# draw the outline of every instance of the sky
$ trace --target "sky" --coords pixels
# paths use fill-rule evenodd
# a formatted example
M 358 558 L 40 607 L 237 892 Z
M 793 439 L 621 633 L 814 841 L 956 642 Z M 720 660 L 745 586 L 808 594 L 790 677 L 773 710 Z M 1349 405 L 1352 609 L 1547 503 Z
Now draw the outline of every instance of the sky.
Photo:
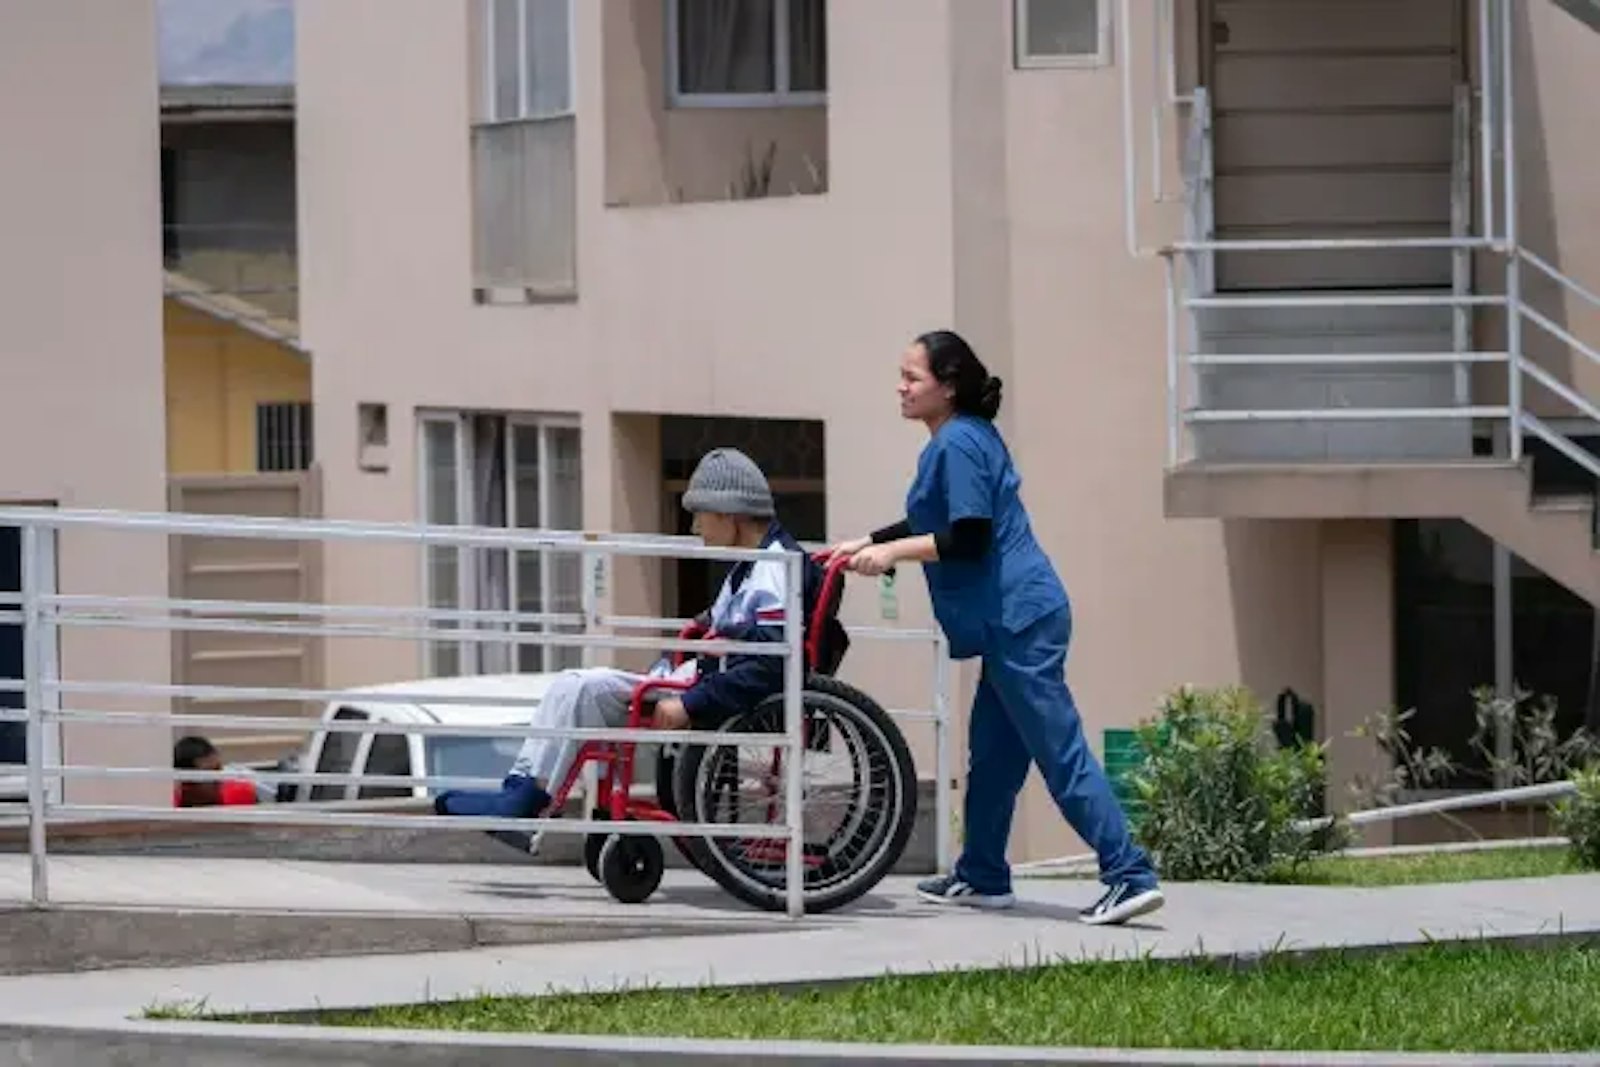
M 292 84 L 294 77 L 293 0 L 159 0 L 161 81 L 166 84 Z

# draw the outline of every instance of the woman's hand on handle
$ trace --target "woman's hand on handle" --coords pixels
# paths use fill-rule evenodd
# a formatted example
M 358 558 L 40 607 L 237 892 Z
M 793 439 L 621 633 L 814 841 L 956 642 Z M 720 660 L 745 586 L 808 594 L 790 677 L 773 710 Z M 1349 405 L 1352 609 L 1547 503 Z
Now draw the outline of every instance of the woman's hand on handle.
M 838 543 L 827 550 L 827 562 L 830 567 L 841 560 L 849 561 L 862 551 L 871 546 L 872 542 L 869 537 L 861 537 L 855 539 Z
M 893 569 L 899 559 L 894 544 L 890 544 L 869 544 L 853 554 L 850 559 L 849 566 L 850 570 L 857 574 L 871 577 L 881 575 Z

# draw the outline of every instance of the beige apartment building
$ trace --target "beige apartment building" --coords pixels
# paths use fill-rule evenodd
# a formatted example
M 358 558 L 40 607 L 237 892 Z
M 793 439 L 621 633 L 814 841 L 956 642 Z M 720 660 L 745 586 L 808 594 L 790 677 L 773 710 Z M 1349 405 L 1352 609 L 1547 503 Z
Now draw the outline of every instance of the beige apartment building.
M 896 357 L 913 334 L 943 325 L 964 331 L 1007 384 L 1003 420 L 1038 531 L 1069 585 L 1078 624 L 1068 672 L 1091 734 L 1137 722 L 1170 686 L 1245 682 L 1269 700 L 1288 687 L 1314 703 L 1341 780 L 1372 759 L 1346 732 L 1382 706 L 1417 704 L 1419 738 L 1466 747 L 1473 684 L 1521 684 L 1561 696 L 1565 724 L 1593 717 L 1595 566 L 1589 465 L 1600 431 L 1583 407 L 1596 382 L 1578 344 L 1600 344 L 1594 307 L 1513 248 L 1577 282 L 1600 288 L 1592 103 L 1600 78 L 1594 4 L 1540 0 L 1060 0 L 316 0 L 297 11 L 301 336 L 315 363 L 315 427 L 327 514 L 337 518 L 676 532 L 675 494 L 701 448 L 732 441 L 752 449 L 775 477 L 786 519 L 805 537 L 843 538 L 897 518 L 922 438 L 895 414 Z M 491 561 L 338 546 L 326 558 L 329 601 L 569 611 L 579 597 L 576 565 L 537 558 Z M 566 663 L 563 653 L 441 642 L 425 649 L 377 642 L 328 649 L 331 684 Z M 704 596 L 710 577 L 689 566 L 619 569 L 606 594 L 622 611 L 672 614 Z M 906 575 L 893 595 L 857 581 L 845 609 L 855 623 L 927 624 L 919 576 Z M 847 669 L 891 705 L 919 699 L 905 649 L 862 648 Z M 1015 840 L 1018 858 L 1061 854 L 1076 843 L 1032 785 Z
M 0 504 L 161 511 L 165 504 L 155 0 L 108 4 L 90 0 L 8 0 L 0 9 L 0 363 Z M 163 596 L 167 589 L 167 546 L 160 538 L 79 532 L 63 535 L 55 557 L 57 586 L 113 596 Z M 162 684 L 169 680 L 169 640 L 164 633 L 74 630 L 63 634 L 54 658 L 65 676 Z M 47 734 L 47 750 L 72 762 L 162 765 L 171 758 L 165 731 L 76 724 Z M 19 592 L 21 538 L 15 528 L 0 529 L 0 594 Z M 148 802 L 163 795 L 160 784 L 123 781 L 89 786 L 99 800 Z M 0 625 L 0 677 L 21 678 L 22 627 Z M 0 701 L 21 707 L 19 698 L 7 693 Z

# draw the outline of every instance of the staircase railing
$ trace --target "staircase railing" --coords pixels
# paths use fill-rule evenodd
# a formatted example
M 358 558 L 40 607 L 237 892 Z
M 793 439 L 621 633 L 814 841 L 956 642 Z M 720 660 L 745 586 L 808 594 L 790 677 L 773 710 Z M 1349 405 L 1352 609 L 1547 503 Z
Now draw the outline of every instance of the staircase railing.
M 1168 341 L 1168 465 L 1175 468 L 1185 460 L 1185 431 L 1204 424 L 1435 420 L 1465 420 L 1505 426 L 1505 459 L 1521 463 L 1529 433 L 1600 480 L 1600 460 L 1548 420 L 1528 410 L 1526 387 L 1536 385 L 1586 418 L 1600 424 L 1600 405 L 1525 354 L 1525 335 L 1530 327 L 1600 368 L 1600 350 L 1527 302 L 1523 282 L 1528 269 L 1557 286 L 1564 296 L 1600 309 L 1600 296 L 1521 244 L 1517 206 L 1517 142 L 1512 0 L 1478 0 L 1481 92 L 1461 85 L 1454 96 L 1449 237 L 1253 240 L 1216 239 L 1213 104 L 1204 87 L 1194 89 L 1184 149 L 1184 238 L 1159 251 L 1166 261 Z M 1224 308 L 1411 307 L 1432 305 L 1452 309 L 1449 352 L 1206 352 L 1197 315 Z M 1431 407 L 1213 408 L 1203 405 L 1200 375 L 1209 367 L 1412 367 L 1431 364 L 1453 367 L 1453 404 Z M 1451 255 L 1449 292 L 1396 291 L 1338 295 L 1233 293 L 1217 291 L 1217 257 L 1231 253 L 1402 252 L 1428 249 Z M 1505 403 L 1472 403 L 1472 366 L 1506 364 Z M 1502 350 L 1481 350 L 1474 341 L 1475 308 L 1505 308 L 1505 343 Z M 1473 275 L 1476 256 L 1495 256 L 1504 269 L 1504 293 L 1480 293 Z M 1472 232 L 1474 187 L 1482 196 L 1478 233 Z M 1474 124 L 1481 157 L 1474 182 Z
M 1515 429 L 1511 438 L 1517 442 L 1522 431 L 1531 432 L 1553 449 L 1600 479 L 1600 459 L 1522 406 L 1514 409 Z M 1521 374 L 1534 381 L 1591 420 L 1600 424 L 1600 407 L 1532 360 L 1520 359 L 1517 364 Z M 1531 323 L 1600 368 L 1600 352 L 1548 317 L 1519 299 L 1512 307 L 1510 319 L 1520 323 Z M 1565 274 L 1528 249 L 1516 247 L 1508 257 L 1517 263 L 1530 265 L 1566 291 L 1600 310 L 1600 297 Z
M 1470 238 L 1472 230 L 1472 154 L 1473 90 L 1469 84 L 1456 85 L 1453 110 L 1451 192 L 1451 238 L 1456 239 Z M 1453 350 L 1459 358 L 1472 350 L 1472 315 L 1466 304 L 1456 304 L 1452 310 L 1452 331 Z M 1468 295 L 1472 288 L 1472 249 L 1459 247 L 1452 252 L 1452 294 L 1457 297 Z M 1470 364 L 1458 359 L 1454 369 L 1454 398 L 1457 406 L 1470 403 L 1471 382 Z

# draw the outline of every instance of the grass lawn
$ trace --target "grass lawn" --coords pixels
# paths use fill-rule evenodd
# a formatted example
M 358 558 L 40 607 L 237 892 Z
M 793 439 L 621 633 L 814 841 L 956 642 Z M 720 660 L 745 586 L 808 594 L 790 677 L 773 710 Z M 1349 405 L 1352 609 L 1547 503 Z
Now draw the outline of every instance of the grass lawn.
M 1504 848 L 1465 852 L 1446 852 L 1374 857 L 1328 857 L 1316 860 L 1293 871 L 1282 872 L 1271 880 L 1283 884 L 1349 886 L 1383 886 L 1504 879 L 1580 873 L 1566 846 Z
M 1271 958 L 1251 967 L 1205 962 L 1090 962 L 1029 970 L 889 978 L 805 993 L 742 990 L 650 991 L 524 999 L 484 999 L 320 1016 L 324 1025 L 418 1029 L 1006 1045 L 1159 1047 L 1272 1050 L 1565 1051 L 1600 1047 L 1600 946 L 1523 949 L 1479 943 L 1431 946 L 1379 954 Z

